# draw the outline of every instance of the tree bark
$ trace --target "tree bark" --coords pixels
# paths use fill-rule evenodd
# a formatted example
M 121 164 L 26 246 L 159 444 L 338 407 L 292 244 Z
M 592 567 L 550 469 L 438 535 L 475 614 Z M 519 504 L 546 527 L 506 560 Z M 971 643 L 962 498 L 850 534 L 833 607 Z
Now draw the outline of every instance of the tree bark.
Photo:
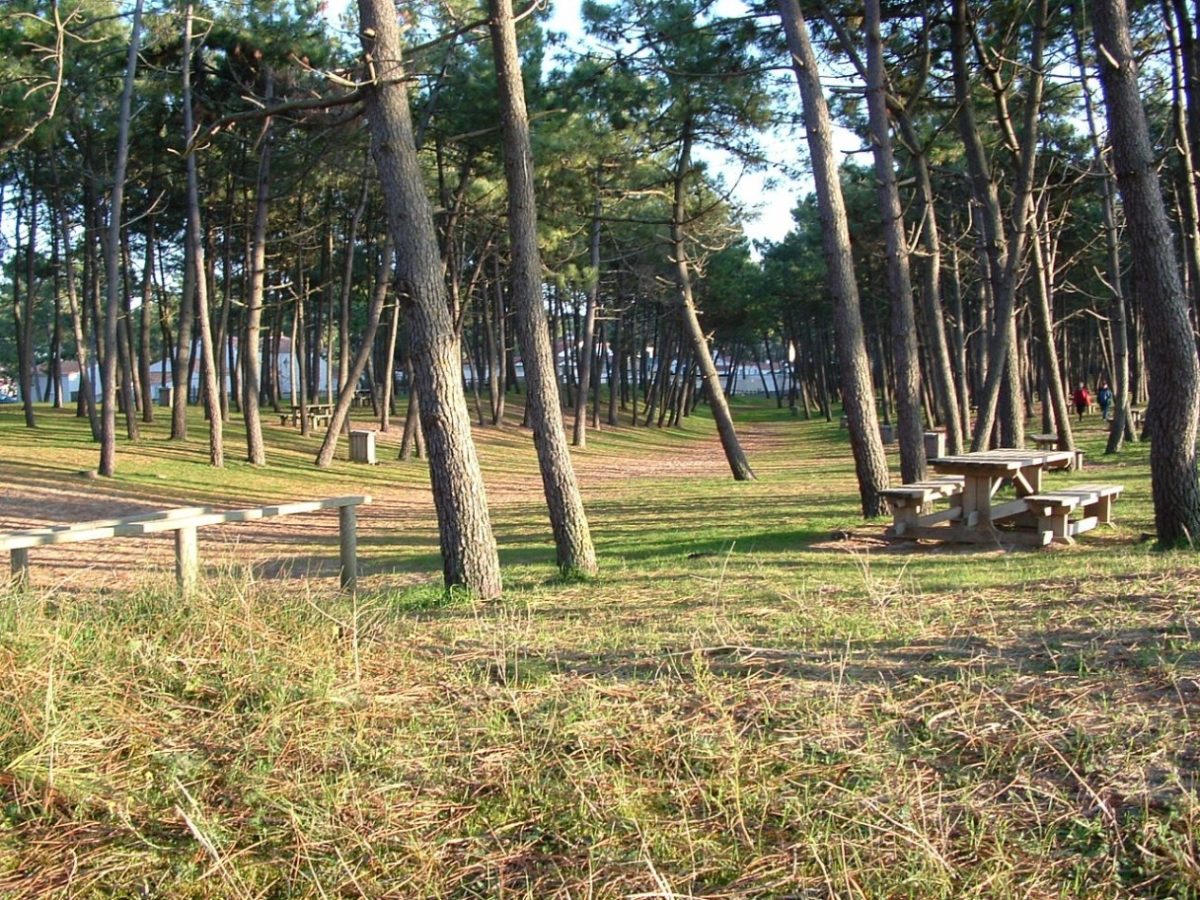
M 79 368 L 80 397 L 89 420 L 93 440 L 99 442 L 100 431 L 90 367 L 89 340 L 84 328 L 84 321 L 77 291 L 70 239 L 70 224 L 65 203 L 62 196 L 60 177 L 57 165 L 57 154 L 51 154 L 51 165 L 53 184 L 53 199 L 65 266 L 65 279 L 68 305 L 76 348 L 76 357 Z
M 952 21 L 955 94 L 959 104 L 959 124 L 966 148 L 974 192 L 983 210 L 984 241 L 995 306 L 992 317 L 992 329 L 987 348 L 988 363 L 985 384 L 977 397 L 978 411 L 972 442 L 972 450 L 984 449 L 990 440 L 996 418 L 1002 384 L 1008 379 L 1009 414 L 1003 430 L 1016 446 L 1024 435 L 1020 393 L 1012 390 L 1016 373 L 1009 375 L 1012 359 L 1017 272 L 1023 258 L 1032 196 L 1038 117 L 1044 80 L 1041 70 L 1047 8 L 1045 0 L 1036 5 L 1023 126 L 1020 144 L 1017 181 L 1014 190 L 1011 238 L 1005 241 L 997 194 L 973 117 L 966 67 L 967 21 L 966 0 L 955 0 Z
M 1200 533 L 1200 483 L 1197 470 L 1196 442 L 1200 400 L 1200 371 L 1171 231 L 1162 198 L 1154 154 L 1139 93 L 1137 65 L 1130 36 L 1128 12 L 1124 0 L 1093 0 L 1094 35 L 1107 114 L 1114 167 L 1128 225 L 1133 274 L 1146 323 L 1150 402 L 1147 430 L 1151 438 L 1150 459 L 1157 539 L 1161 545 L 1193 544 Z
M 350 319 L 351 296 L 353 281 L 354 261 L 358 230 L 368 201 L 368 182 L 364 172 L 362 183 L 360 199 L 352 215 L 344 251 L 339 314 L 339 354 L 338 358 L 339 390 L 345 390 L 351 366 Z
M 223 426 L 219 393 L 225 388 L 217 383 L 214 351 L 208 300 L 208 272 L 205 263 L 204 242 L 200 216 L 200 200 L 195 150 L 186 153 L 188 231 L 191 247 L 190 259 L 194 272 L 196 304 L 196 316 L 200 328 L 202 373 L 204 381 L 204 396 L 209 422 L 209 460 L 212 467 L 223 468 Z M 185 140 L 189 145 L 194 135 L 190 81 L 193 8 L 189 2 L 186 9 L 183 55 L 183 113 Z
M 471 436 L 461 382 L 460 352 L 448 311 L 433 221 L 414 142 L 396 12 L 392 0 L 359 0 L 362 43 L 372 81 L 365 94 L 372 141 L 372 148 L 387 204 L 389 227 L 396 245 L 398 293 L 403 299 L 412 355 L 416 358 L 415 381 L 421 398 L 420 415 L 430 455 L 430 476 L 438 519 L 445 584 L 463 586 L 483 599 L 500 595 L 501 577 L 480 468 Z
M 592 363 L 595 350 L 595 324 L 600 282 L 600 247 L 602 206 L 598 180 L 591 224 L 589 260 L 592 281 L 588 289 L 582 343 L 579 353 L 579 393 L 577 397 L 573 427 L 573 445 L 579 447 L 586 447 L 588 393 L 592 376 Z M 597 372 L 597 384 L 600 377 Z
M 269 217 L 270 195 L 270 173 L 273 148 L 272 119 L 268 116 L 264 121 L 259 140 L 261 146 L 256 181 L 254 215 L 251 230 L 248 258 L 249 272 L 246 296 L 244 343 L 239 354 L 242 371 L 242 410 L 245 423 L 247 444 L 247 461 L 253 465 L 266 465 L 266 459 L 260 412 L 261 378 L 261 358 L 259 350 L 264 299 L 266 256 L 266 235 Z M 268 102 L 273 94 L 271 73 L 267 71 L 265 92 Z
M 394 254 L 392 241 L 389 236 L 385 241 L 376 275 L 374 288 L 368 312 L 368 319 L 359 348 L 351 365 L 347 368 L 340 385 L 337 401 L 332 412 L 331 419 L 316 460 L 316 466 L 323 468 L 328 467 L 332 462 L 336 448 L 338 436 L 344 426 L 356 392 L 356 387 L 371 355 L 390 281 L 389 275 Z
M 533 176 L 533 159 L 511 0 L 489 0 L 490 25 L 500 104 L 506 178 L 508 189 L 508 218 L 512 257 L 513 300 L 516 308 L 527 383 L 527 405 L 555 542 L 557 564 L 563 572 L 596 573 L 597 564 L 585 510 L 572 465 L 557 386 L 555 360 L 547 331 L 543 292 L 542 265 L 537 243 L 537 220 Z
M 671 225 L 671 239 L 673 262 L 681 308 L 682 326 L 699 366 L 702 380 L 706 386 L 710 405 L 720 440 L 734 479 L 739 481 L 754 480 L 755 476 L 738 438 L 727 400 L 722 389 L 706 336 L 700 323 L 694 299 L 685 241 L 686 202 L 685 181 L 691 168 L 692 124 L 689 118 L 685 123 L 683 138 L 673 184 L 673 209 Z M 659 397 L 660 402 L 665 404 L 665 397 Z M 667 360 L 663 359 L 662 364 L 666 366 Z
M 1074 450 L 1074 443 L 1070 420 L 1070 413 L 1059 359 L 1054 338 L 1051 306 L 1047 281 L 1049 277 L 1042 250 L 1042 239 L 1037 229 L 1037 219 L 1030 222 L 1032 233 L 1029 239 L 1033 254 L 1033 264 L 1030 280 L 1033 301 L 1031 305 L 1036 334 L 1043 351 L 1042 355 L 1043 369 L 1047 375 L 1047 392 L 1049 396 L 1044 402 L 1053 409 L 1058 441 L 1056 447 L 1061 450 Z
M 867 102 L 877 184 L 878 199 L 884 232 L 887 260 L 887 283 L 891 304 L 891 330 L 902 478 L 904 482 L 921 481 L 926 473 L 920 367 L 908 250 L 896 177 L 887 110 L 879 0 L 866 0 L 867 56 L 868 75 Z
M 858 291 L 854 273 L 846 213 L 833 152 L 830 117 L 821 87 L 818 65 L 797 0 L 778 0 L 804 110 L 805 125 L 812 163 L 828 273 L 828 286 L 833 299 L 834 326 L 841 372 L 842 393 L 864 517 L 872 518 L 886 513 L 886 505 L 881 493 L 888 485 L 888 468 L 875 409 L 869 361 L 867 357 Z
M 147 222 L 146 242 L 139 317 L 138 341 L 139 345 L 138 362 L 139 367 L 142 401 L 142 421 L 148 424 L 153 422 L 154 396 L 151 367 L 151 313 L 153 301 L 154 284 L 153 279 L 154 271 L 155 219 L 152 215 Z
M 1113 349 L 1113 416 L 1105 453 L 1113 454 L 1121 451 L 1127 432 L 1132 436 L 1131 409 L 1130 356 L 1126 302 L 1123 289 L 1121 256 L 1116 211 L 1116 189 L 1113 173 L 1105 160 L 1097 128 L 1092 97 L 1083 50 L 1082 25 L 1081 20 L 1074 34 L 1076 61 L 1079 72 L 1094 166 L 1102 182 L 1102 204 L 1107 264 L 1106 285 L 1111 292 L 1109 315 Z
M 115 472 L 116 445 L 115 441 L 118 346 L 117 330 L 120 305 L 121 276 L 119 262 L 123 199 L 128 158 L 129 130 L 131 105 L 141 32 L 142 0 L 136 0 L 122 94 L 120 99 L 116 156 L 109 206 L 108 234 L 105 246 L 107 289 L 104 323 L 105 348 L 102 359 L 102 394 L 100 476 L 112 476 Z

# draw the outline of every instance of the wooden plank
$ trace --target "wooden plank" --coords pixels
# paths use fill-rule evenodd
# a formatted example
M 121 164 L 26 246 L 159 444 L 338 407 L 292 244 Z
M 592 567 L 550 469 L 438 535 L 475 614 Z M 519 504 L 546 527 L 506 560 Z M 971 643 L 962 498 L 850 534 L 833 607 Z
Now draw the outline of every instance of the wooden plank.
M 920 517 L 920 526 L 930 526 L 938 524 L 942 522 L 958 520 L 962 518 L 962 506 L 953 506 L 943 510 Z
M 180 593 L 185 596 L 194 591 L 199 582 L 198 529 L 203 526 L 249 521 L 270 517 L 338 509 L 339 520 L 342 587 L 355 590 L 357 577 L 356 542 L 356 506 L 373 502 L 369 495 L 351 495 L 312 501 L 301 501 L 269 507 L 257 507 L 213 513 L 210 507 L 188 507 L 144 513 L 122 518 L 64 525 L 0 535 L 0 549 L 9 549 L 12 578 L 17 584 L 29 584 L 29 559 L 28 548 L 53 544 L 71 543 L 125 536 L 139 536 L 170 531 L 175 532 L 176 577 Z
M 974 528 L 958 525 L 915 526 L 905 531 L 901 537 L 906 540 L 931 540 L 961 543 L 1000 545 L 1009 544 L 1027 546 L 1045 546 L 1050 543 L 1051 535 L 1049 531 L 1032 530 L 1026 531 L 1003 531 L 987 528 Z
M 1023 513 L 1027 511 L 1027 506 L 1023 498 L 1002 503 L 991 507 L 990 512 L 990 517 L 993 522 L 1000 521 Z
M 300 501 L 272 506 L 246 508 L 206 514 L 179 521 L 136 523 L 119 527 L 118 536 L 135 536 L 173 530 L 180 527 L 202 527 L 221 524 L 230 524 L 288 515 L 301 514 L 372 503 L 370 495 L 355 495 L 312 501 Z
M 1089 485 L 1080 485 L 1062 489 L 1064 491 L 1081 491 L 1092 492 L 1102 497 L 1120 495 L 1124 490 L 1123 485 Z
M 1093 516 L 1089 516 L 1076 521 L 1069 523 L 1070 532 L 1074 535 L 1081 534 L 1094 529 L 1099 523 L 1098 517 Z
M 211 506 L 181 506 L 177 509 L 163 510 L 118 518 L 105 518 L 91 522 L 78 522 L 64 526 L 51 526 L 47 528 L 32 528 L 23 532 L 12 532 L 0 535 L 0 550 L 22 550 L 27 547 L 40 547 L 55 544 L 77 544 L 81 541 L 92 541 L 104 538 L 117 538 L 126 526 L 138 526 L 143 523 L 161 523 L 169 529 L 170 523 L 206 514 L 212 511 Z
M 0 535 L 0 550 L 13 550 L 52 544 L 71 543 L 116 536 L 115 529 L 126 524 L 183 519 L 211 512 L 211 507 L 182 507 L 138 514 L 127 517 L 90 521 L 32 529 Z

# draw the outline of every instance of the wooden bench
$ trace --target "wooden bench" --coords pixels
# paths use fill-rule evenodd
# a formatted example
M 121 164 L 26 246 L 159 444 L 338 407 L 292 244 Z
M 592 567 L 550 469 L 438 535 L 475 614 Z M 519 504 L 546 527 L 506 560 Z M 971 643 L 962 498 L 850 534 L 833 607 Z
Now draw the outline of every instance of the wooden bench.
M 1099 524 L 1112 525 L 1112 506 L 1123 491 L 1122 485 L 1080 485 L 1053 491 L 1045 491 L 1023 498 L 1030 512 L 1036 519 L 1039 530 L 1049 532 L 1053 541 L 1070 544 L 1074 542 L 1074 537 L 1094 528 Z M 1082 517 L 1078 519 L 1070 518 L 1077 508 L 1082 511 Z
M 1058 441 L 1058 435 L 1052 433 L 1032 434 L 1030 439 L 1038 450 L 1052 450 L 1057 449 Z M 1072 468 L 1079 470 L 1083 468 L 1084 455 L 1084 451 L 1075 448 L 1075 460 Z
M 134 537 L 170 531 L 175 534 L 176 579 L 181 594 L 186 595 L 194 591 L 199 579 L 199 566 L 197 530 L 204 526 L 234 523 L 336 508 L 339 512 L 340 582 L 343 589 L 355 591 L 357 583 L 357 506 L 371 503 L 371 496 L 339 497 L 277 505 L 213 512 L 210 507 L 189 507 L 158 511 L 114 519 L 93 521 L 0 534 L 0 550 L 9 550 L 12 580 L 20 586 L 29 585 L 29 549 L 41 546 L 99 540 L 117 537 Z
M 923 481 L 906 484 L 882 491 L 881 495 L 888 503 L 893 515 L 893 524 L 886 533 L 891 536 L 900 537 L 914 527 L 927 527 L 962 516 L 961 505 L 954 505 L 954 501 L 961 497 L 965 480 L 962 476 L 946 475 L 932 477 Z M 939 500 L 948 500 L 951 504 L 949 508 L 939 511 L 932 509 Z

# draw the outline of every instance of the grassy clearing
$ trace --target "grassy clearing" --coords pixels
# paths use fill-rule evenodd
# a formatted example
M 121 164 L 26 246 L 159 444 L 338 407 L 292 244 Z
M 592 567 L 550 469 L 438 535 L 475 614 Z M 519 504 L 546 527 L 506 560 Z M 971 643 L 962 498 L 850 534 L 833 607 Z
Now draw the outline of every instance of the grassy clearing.
M 1087 534 L 1076 548 L 1050 551 L 885 547 L 859 519 L 845 437 L 834 427 L 757 406 L 745 417 L 759 482 L 735 485 L 723 472 L 709 422 L 693 421 L 681 432 L 605 430 L 577 455 L 604 570 L 593 582 L 557 581 L 527 437 L 516 430 L 479 432 L 508 586 L 503 601 L 477 606 L 438 591 L 436 545 L 420 464 L 400 464 L 385 439 L 379 468 L 311 469 L 316 443 L 280 429 L 268 469 L 207 470 L 202 439 L 180 448 L 155 432 L 121 453 L 116 484 L 81 482 L 75 472 L 95 465 L 73 418 L 47 413 L 36 437 L 0 410 L 5 498 L 43 485 L 104 489 L 133 503 L 240 503 L 365 491 L 380 497 L 378 516 L 362 520 L 367 589 L 356 599 L 337 595 L 331 575 L 282 579 L 243 563 L 254 542 L 205 549 L 210 579 L 193 604 L 172 598 L 169 569 L 148 567 L 130 587 L 75 589 L 33 567 L 40 591 L 0 597 L 0 896 L 369 897 L 949 897 L 1200 896 L 1197 700 L 1200 696 L 1200 568 L 1191 554 L 1153 552 L 1145 447 L 1104 461 L 1099 429 L 1083 434 L 1094 469 L 1077 477 L 1125 482 L 1118 530 Z M 317 529 L 290 538 L 294 554 L 325 553 L 329 536 Z

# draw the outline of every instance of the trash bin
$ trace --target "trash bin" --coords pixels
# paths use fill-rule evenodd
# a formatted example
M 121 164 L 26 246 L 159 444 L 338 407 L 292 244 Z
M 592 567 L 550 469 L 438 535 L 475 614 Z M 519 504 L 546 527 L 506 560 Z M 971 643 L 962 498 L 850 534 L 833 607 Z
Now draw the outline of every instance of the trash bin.
M 944 432 L 936 431 L 924 432 L 924 443 L 926 458 L 931 459 L 941 457 L 946 454 L 946 436 Z
M 364 463 L 373 465 L 377 463 L 375 447 L 375 432 L 368 430 L 351 430 L 350 435 L 350 457 L 351 461 Z
M 884 444 L 890 444 L 896 442 L 895 429 L 892 424 L 880 424 L 880 433 L 881 439 Z
M 162 407 L 171 407 L 173 404 L 173 388 L 168 386 L 163 386 L 158 389 L 158 405 Z

